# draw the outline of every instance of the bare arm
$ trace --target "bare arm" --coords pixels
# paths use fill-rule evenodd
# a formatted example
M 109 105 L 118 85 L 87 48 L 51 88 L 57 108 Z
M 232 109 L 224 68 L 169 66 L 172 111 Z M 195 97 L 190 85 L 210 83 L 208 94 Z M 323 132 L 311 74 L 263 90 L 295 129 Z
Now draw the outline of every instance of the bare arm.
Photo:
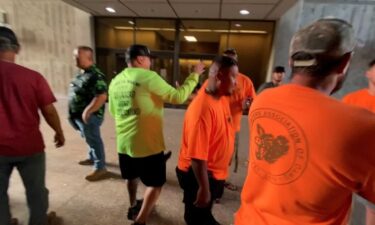
M 192 168 L 198 183 L 199 187 L 196 200 L 194 203 L 197 207 L 206 207 L 208 206 L 211 199 L 211 195 L 209 187 L 209 183 L 207 166 L 207 162 L 203 160 L 193 159 L 192 160 Z
M 42 114 L 44 118 L 48 124 L 55 132 L 54 140 L 55 144 L 56 147 L 60 147 L 64 145 L 65 141 L 64 135 L 62 130 L 59 117 L 57 112 L 53 104 L 48 104 L 50 105 L 43 106 L 41 109 Z
M 82 119 L 84 123 L 87 123 L 92 113 L 93 113 L 100 109 L 105 103 L 107 99 L 107 93 L 102 93 L 104 94 L 97 95 L 85 109 L 82 115 Z

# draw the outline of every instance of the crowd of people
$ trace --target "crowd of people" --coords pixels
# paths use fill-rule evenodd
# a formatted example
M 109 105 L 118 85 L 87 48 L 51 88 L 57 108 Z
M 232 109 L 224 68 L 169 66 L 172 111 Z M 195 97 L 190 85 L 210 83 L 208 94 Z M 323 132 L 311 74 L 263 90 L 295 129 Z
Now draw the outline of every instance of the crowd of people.
M 80 165 L 93 165 L 93 171 L 85 177 L 90 182 L 102 179 L 107 175 L 104 144 L 100 132 L 107 99 L 109 103 L 109 111 L 115 122 L 118 158 L 121 175 L 126 182 L 129 199 L 127 218 L 132 221 L 132 225 L 144 225 L 157 202 L 166 179 L 166 163 L 170 154 L 165 154 L 165 145 L 163 135 L 163 103 L 182 104 L 190 97 L 190 103 L 185 114 L 176 174 L 183 195 L 184 219 L 187 225 L 221 225 L 212 212 L 214 202 L 220 201 L 229 176 L 229 169 L 232 159 L 238 157 L 238 144 L 242 112 L 248 113 L 249 133 L 249 164 L 246 179 L 242 190 L 240 207 L 234 216 L 234 225 L 343 225 L 348 223 L 354 195 L 364 200 L 367 210 L 367 225 L 375 224 L 375 126 L 375 60 L 370 63 L 366 75 L 369 81 L 369 87 L 348 95 L 341 101 L 329 96 L 341 88 L 346 77 L 356 44 L 352 26 L 344 20 L 330 18 L 319 20 L 299 30 L 292 38 L 289 57 L 291 71 L 290 82 L 284 84 L 285 69 L 281 65 L 274 68 L 271 81 L 260 86 L 257 95 L 250 77 L 239 72 L 238 57 L 235 49 L 228 49 L 213 59 L 208 71 L 208 78 L 191 99 L 191 95 L 198 85 L 200 76 L 206 69 L 203 63 L 198 63 L 191 74 L 176 88 L 167 83 L 160 75 L 151 70 L 151 53 L 147 46 L 136 44 L 130 46 L 125 52 L 127 67 L 107 85 L 103 74 L 94 63 L 93 50 L 86 46 L 79 46 L 74 52 L 77 67 L 82 71 L 71 81 L 69 89 L 69 123 L 81 134 L 88 146 L 87 158 L 79 161 Z M 11 216 L 7 191 L 12 170 L 16 168 L 20 173 L 25 189 L 30 214 L 29 225 L 48 225 L 56 214 L 48 213 L 48 192 L 45 182 L 46 162 L 42 134 L 39 128 L 39 110 L 48 124 L 55 132 L 55 146 L 60 147 L 66 143 L 58 114 L 54 106 L 56 99 L 47 82 L 40 73 L 14 63 L 21 46 L 14 32 L 5 26 L 0 28 L 0 225 L 15 225 L 19 222 Z M 139 180 L 146 186 L 142 199 L 136 199 Z

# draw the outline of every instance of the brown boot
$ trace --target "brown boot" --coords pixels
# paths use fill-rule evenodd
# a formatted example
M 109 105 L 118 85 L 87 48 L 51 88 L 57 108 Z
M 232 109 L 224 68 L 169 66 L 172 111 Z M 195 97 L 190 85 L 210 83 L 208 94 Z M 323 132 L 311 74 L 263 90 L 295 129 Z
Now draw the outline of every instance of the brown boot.
M 11 225 L 18 225 L 19 223 L 18 224 L 18 219 L 16 218 L 12 218 L 10 222 Z
M 103 179 L 107 177 L 108 173 L 106 169 L 98 169 L 96 170 L 95 170 L 90 174 L 85 177 L 86 180 L 91 181 L 97 181 Z
M 90 159 L 84 159 L 86 160 L 82 160 L 77 163 L 80 165 L 93 165 L 94 163 L 94 161 Z
M 57 217 L 56 212 L 52 211 L 48 213 L 47 216 L 47 225 L 58 225 L 57 221 Z

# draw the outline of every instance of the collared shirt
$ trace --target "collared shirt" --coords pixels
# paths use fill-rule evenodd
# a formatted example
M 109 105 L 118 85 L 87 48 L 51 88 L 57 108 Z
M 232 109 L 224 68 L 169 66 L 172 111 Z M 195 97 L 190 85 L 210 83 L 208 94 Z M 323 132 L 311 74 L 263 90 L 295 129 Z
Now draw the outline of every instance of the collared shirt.
M 96 96 L 107 92 L 107 85 L 105 81 L 105 75 L 94 65 L 87 69 L 82 73 L 77 75 L 74 80 L 70 83 L 69 94 L 69 110 L 70 116 L 81 118 L 81 116 L 86 107 L 87 107 Z M 97 111 L 94 114 L 103 119 L 105 108 L 105 104 Z

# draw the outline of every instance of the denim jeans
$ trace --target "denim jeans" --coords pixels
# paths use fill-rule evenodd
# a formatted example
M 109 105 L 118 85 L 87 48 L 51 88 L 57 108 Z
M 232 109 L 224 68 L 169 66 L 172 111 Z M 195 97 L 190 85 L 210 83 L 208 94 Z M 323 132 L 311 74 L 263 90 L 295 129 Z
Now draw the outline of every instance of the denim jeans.
M 100 132 L 100 127 L 103 121 L 103 119 L 95 115 L 91 115 L 87 124 L 85 124 L 82 120 L 82 119 L 75 118 L 74 121 L 78 127 L 81 133 L 82 137 L 84 137 L 86 142 L 88 145 L 88 158 L 93 161 L 94 161 L 94 168 L 97 169 L 101 169 L 105 168 L 105 156 L 104 147 Z
M 10 223 L 11 215 L 9 205 L 9 198 L 7 192 L 9 184 L 9 180 L 14 167 L 18 169 L 20 175 L 26 190 L 26 197 L 30 215 L 29 220 L 29 225 L 47 225 L 48 196 L 48 190 L 45 186 L 45 153 L 43 152 L 29 156 L 17 157 L 0 156 L 0 225 L 9 225 Z

